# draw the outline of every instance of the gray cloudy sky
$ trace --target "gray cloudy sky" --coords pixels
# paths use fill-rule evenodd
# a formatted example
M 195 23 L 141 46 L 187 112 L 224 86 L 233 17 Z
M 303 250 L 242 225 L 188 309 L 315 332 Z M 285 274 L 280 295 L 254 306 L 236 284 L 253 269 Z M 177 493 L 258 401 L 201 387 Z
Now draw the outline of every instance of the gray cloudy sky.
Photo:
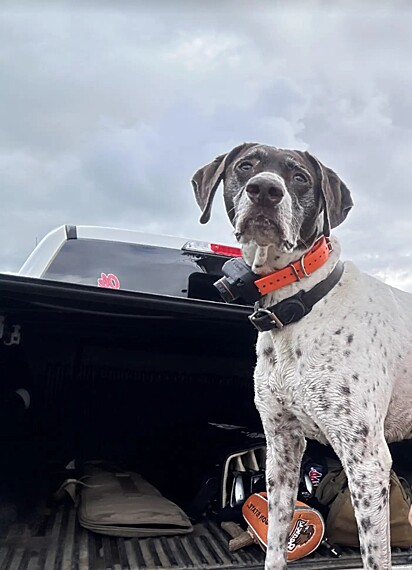
M 17 270 L 39 239 L 54 227 L 64 223 L 108 225 L 232 243 L 231 227 L 217 201 L 210 224 L 201 227 L 190 184 L 191 173 L 218 154 L 244 141 L 262 142 L 282 147 L 309 149 L 337 172 L 352 190 L 356 206 L 338 233 L 345 254 L 365 270 L 412 292 L 411 220 L 412 208 L 412 4 L 408 2 L 295 1 L 277 2 L 231 0 L 161 1 L 63 2 L 37 3 L 33 0 L 29 3 L 3 3 L 0 15 L 0 186 L 2 209 L 0 215 L 0 269 Z

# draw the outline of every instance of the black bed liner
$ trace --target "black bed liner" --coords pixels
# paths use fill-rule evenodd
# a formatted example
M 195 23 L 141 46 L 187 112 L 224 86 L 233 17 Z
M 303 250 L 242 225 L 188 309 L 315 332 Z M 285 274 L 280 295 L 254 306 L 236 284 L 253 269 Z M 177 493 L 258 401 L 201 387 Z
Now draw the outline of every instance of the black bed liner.
M 125 539 L 108 537 L 92 533 L 84 529 L 77 523 L 75 508 L 61 506 L 49 512 L 33 526 L 15 525 L 11 528 L 6 539 L 0 542 L 0 569 L 19 570 L 38 568 L 49 570 L 58 570 L 68 568 L 72 570 L 120 570 L 170 568 L 177 570 L 189 568 L 207 568 L 211 570 L 216 568 L 261 568 L 263 561 L 263 554 L 258 547 L 247 551 L 231 554 L 227 548 L 227 541 L 222 531 L 212 524 L 197 524 L 192 535 L 181 537 L 165 537 L 141 539 Z
M 227 546 L 229 536 L 214 523 L 207 521 L 196 525 L 193 534 L 185 536 L 136 539 L 113 538 L 95 534 L 84 529 L 78 524 L 74 507 L 68 504 L 61 504 L 51 508 L 46 508 L 29 522 L 12 524 L 0 539 L 0 570 L 137 570 L 172 569 L 176 570 L 197 569 L 217 570 L 234 569 L 263 569 L 264 555 L 259 547 L 253 546 L 235 553 L 230 553 Z M 338 560 L 316 554 L 302 561 L 293 563 L 293 568 L 315 570 L 361 568 L 360 553 L 347 549 L 343 556 Z M 412 554 L 399 551 L 393 554 L 395 564 L 411 564 Z
M 255 334 L 247 319 L 250 308 L 216 303 L 50 282 L 16 276 L 0 275 L 0 308 L 10 325 L 22 325 L 22 344 L 3 351 L 6 367 L 5 378 L 22 378 L 26 382 L 28 371 L 23 365 L 22 355 L 30 362 L 30 391 L 33 401 L 32 411 L 36 420 L 22 440 L 17 436 L 7 444 L 13 451 L 13 460 L 3 464 L 4 471 L 12 481 L 29 466 L 42 465 L 40 457 L 51 457 L 60 467 L 77 452 L 88 453 L 92 449 L 97 456 L 114 449 L 126 457 L 135 452 L 138 435 L 140 443 L 148 437 L 150 406 L 136 407 L 137 396 L 143 384 L 148 402 L 162 388 L 170 416 L 162 409 L 161 417 L 165 425 L 176 425 L 175 410 L 170 406 L 169 390 L 173 387 L 175 397 L 173 405 L 185 409 L 185 423 L 194 424 L 187 411 L 193 408 L 193 417 L 199 417 L 199 407 L 189 406 L 199 388 L 205 410 L 218 416 L 229 397 L 233 408 L 225 406 L 225 421 L 237 424 L 236 410 L 253 424 L 252 410 L 240 408 L 240 402 L 253 402 L 250 366 L 253 362 L 253 345 Z M 144 539 L 127 539 L 104 537 L 85 530 L 77 522 L 75 509 L 67 503 L 56 505 L 46 499 L 62 482 L 57 480 L 46 492 L 38 490 L 41 484 L 48 486 L 45 476 L 35 479 L 29 475 L 19 482 L 18 494 L 21 504 L 16 506 L 7 492 L 0 493 L 0 570 L 135 570 L 144 569 L 263 570 L 264 554 L 256 545 L 233 554 L 228 551 L 228 535 L 210 520 L 196 525 L 193 535 Z M 360 552 L 346 549 L 340 560 L 315 554 L 290 566 L 299 570 L 361 569 Z M 412 551 L 393 552 L 393 567 L 412 570 Z M 163 358 L 152 352 L 154 339 L 162 346 Z M 22 514 L 26 500 L 37 506 Z M 118 436 L 125 433 L 136 435 L 125 440 Z M 110 331 L 106 333 L 107 317 L 110 317 Z M 4 444 L 11 434 L 3 431 Z M 102 423 L 102 418 L 111 417 L 111 423 Z M 91 425 L 98 425 L 99 429 L 92 433 Z M 167 344 L 159 343 L 159 339 L 167 338 Z M 102 382 L 107 390 L 98 390 Z M 214 390 L 201 390 L 208 385 Z M 63 402 L 65 413 L 60 413 Z

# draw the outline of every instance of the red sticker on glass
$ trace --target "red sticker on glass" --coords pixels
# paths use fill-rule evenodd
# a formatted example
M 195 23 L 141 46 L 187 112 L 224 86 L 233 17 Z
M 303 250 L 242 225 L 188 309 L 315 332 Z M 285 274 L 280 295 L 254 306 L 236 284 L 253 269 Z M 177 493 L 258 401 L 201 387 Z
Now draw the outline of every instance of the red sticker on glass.
M 97 281 L 98 286 L 100 287 L 116 289 L 120 289 L 120 282 L 118 278 L 118 277 L 111 273 L 109 274 L 101 273 L 101 276 Z

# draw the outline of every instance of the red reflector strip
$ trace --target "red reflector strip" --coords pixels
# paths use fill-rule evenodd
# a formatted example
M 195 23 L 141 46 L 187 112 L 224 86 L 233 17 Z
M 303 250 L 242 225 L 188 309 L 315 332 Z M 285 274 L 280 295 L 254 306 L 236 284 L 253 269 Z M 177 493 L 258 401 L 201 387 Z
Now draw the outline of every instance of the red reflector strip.
M 233 257 L 238 257 L 242 256 L 242 252 L 240 248 L 222 245 L 216 244 L 210 244 L 210 247 L 213 252 L 217 254 L 222 255 Z
M 187 242 L 183 245 L 182 250 L 185 251 L 212 253 L 219 255 L 230 257 L 240 257 L 242 254 L 241 249 L 237 247 L 198 241 L 193 240 Z

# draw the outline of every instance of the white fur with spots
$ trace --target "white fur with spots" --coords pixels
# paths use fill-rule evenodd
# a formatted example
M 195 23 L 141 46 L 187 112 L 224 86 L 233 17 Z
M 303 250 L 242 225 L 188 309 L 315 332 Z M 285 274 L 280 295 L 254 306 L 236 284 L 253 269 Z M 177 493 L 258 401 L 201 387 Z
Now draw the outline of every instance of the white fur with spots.
M 268 444 L 267 482 L 270 510 L 266 570 L 280 570 L 286 566 L 287 530 L 290 524 L 297 492 L 299 469 L 306 437 L 330 444 L 340 458 L 347 473 L 358 525 L 365 569 L 378 570 L 390 568 L 389 517 L 387 498 L 391 460 L 386 441 L 391 442 L 410 437 L 412 430 L 412 384 L 410 378 L 412 367 L 412 296 L 392 288 L 361 272 L 350 262 L 346 262 L 343 276 L 338 285 L 299 322 L 274 331 L 259 334 L 257 345 L 257 363 L 255 371 L 255 402 L 261 417 Z M 298 283 L 292 284 L 265 298 L 265 305 L 271 305 L 303 288 L 307 290 L 326 277 L 333 269 L 339 257 L 340 249 L 337 240 L 332 239 L 334 250 L 326 264 L 314 274 Z

